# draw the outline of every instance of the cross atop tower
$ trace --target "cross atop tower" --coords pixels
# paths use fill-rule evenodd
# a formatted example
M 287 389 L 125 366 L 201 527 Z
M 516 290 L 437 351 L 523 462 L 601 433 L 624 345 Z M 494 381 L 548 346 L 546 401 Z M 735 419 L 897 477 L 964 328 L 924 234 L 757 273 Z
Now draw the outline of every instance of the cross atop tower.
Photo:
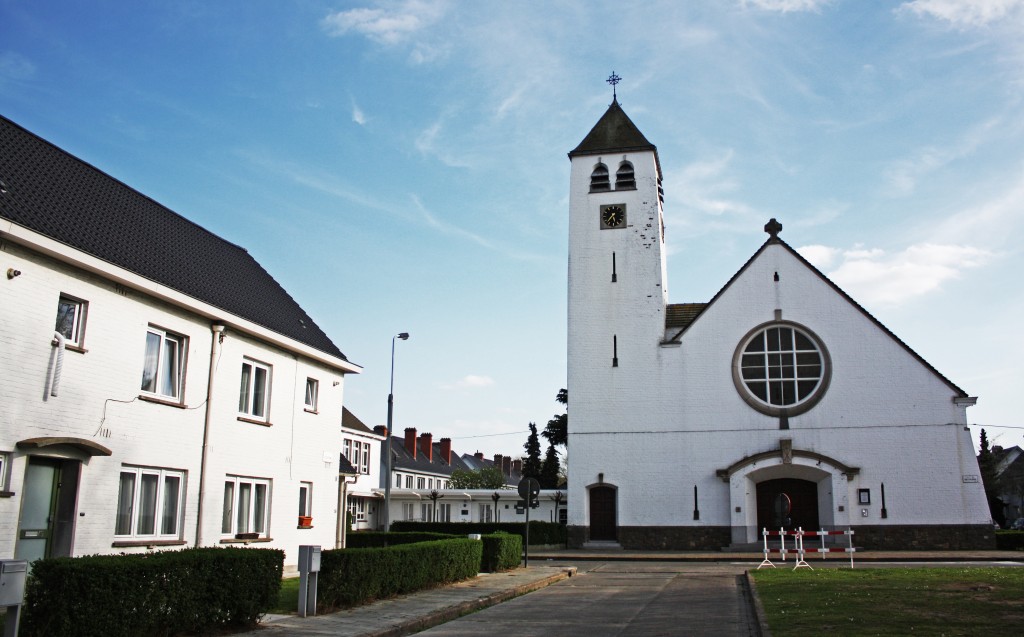
M 623 79 L 613 71 L 612 73 L 606 81 L 608 83 L 612 85 L 613 89 L 613 101 L 617 101 L 616 85 Z

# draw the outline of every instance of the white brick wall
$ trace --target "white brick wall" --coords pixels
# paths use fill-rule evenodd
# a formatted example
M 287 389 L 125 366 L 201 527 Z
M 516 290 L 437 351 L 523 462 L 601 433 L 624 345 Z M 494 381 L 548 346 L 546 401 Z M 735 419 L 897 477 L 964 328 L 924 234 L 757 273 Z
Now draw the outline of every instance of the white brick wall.
M 189 545 L 195 544 L 201 460 L 212 338 L 209 318 L 155 299 L 142 291 L 123 288 L 104 278 L 57 261 L 7 240 L 0 251 L 0 265 L 23 272 L 15 279 L 0 278 L 0 378 L 5 394 L 0 404 L 0 451 L 11 452 L 10 490 L 16 495 L 0 499 L 0 557 L 13 557 L 27 456 L 15 446 L 19 440 L 48 436 L 68 436 L 90 440 L 109 448 L 113 455 L 85 458 L 68 446 L 28 452 L 84 460 L 78 492 L 73 555 L 146 551 L 146 547 L 113 547 L 119 473 L 122 464 L 169 468 L 187 471 L 182 539 Z M 344 378 L 339 370 L 228 327 L 216 364 L 209 436 L 206 497 L 202 534 L 203 545 L 220 545 L 224 477 L 229 474 L 271 479 L 270 542 L 253 545 L 287 549 L 286 563 L 295 563 L 299 543 L 334 547 L 337 507 L 337 464 Z M 146 329 L 151 324 L 188 337 L 183 409 L 139 399 Z M 58 298 L 62 292 L 89 301 L 83 352 L 66 351 L 58 397 L 45 396 Z M 240 421 L 237 412 L 242 356 L 248 356 L 273 366 L 269 427 Z M 300 481 L 313 482 L 313 529 L 297 529 L 298 490 Z M 304 390 L 307 376 L 319 379 L 318 414 L 304 411 Z M 233 316 L 214 317 L 232 323 Z

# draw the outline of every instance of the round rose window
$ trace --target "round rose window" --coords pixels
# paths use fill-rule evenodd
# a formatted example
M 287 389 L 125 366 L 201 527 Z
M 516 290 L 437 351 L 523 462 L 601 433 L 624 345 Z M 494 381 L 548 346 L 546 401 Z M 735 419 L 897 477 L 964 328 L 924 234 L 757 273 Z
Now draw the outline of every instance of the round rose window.
M 816 336 L 805 328 L 789 323 L 773 323 L 753 329 L 740 344 L 734 358 L 733 375 L 737 388 L 749 405 L 769 415 L 795 415 L 808 410 L 820 399 L 828 385 L 831 369 L 827 351 Z

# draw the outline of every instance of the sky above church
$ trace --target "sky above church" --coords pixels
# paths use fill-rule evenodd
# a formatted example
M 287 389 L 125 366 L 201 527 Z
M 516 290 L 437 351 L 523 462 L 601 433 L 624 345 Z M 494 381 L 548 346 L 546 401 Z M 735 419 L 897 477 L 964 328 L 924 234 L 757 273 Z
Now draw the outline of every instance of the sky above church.
M 658 151 L 664 173 L 669 302 L 707 302 L 763 243 L 769 217 L 782 221 L 784 238 L 940 372 L 979 401 L 967 414 L 998 445 L 1024 444 L 1022 316 L 1024 312 L 1024 0 L 771 0 L 357 1 L 254 1 L 0 0 L 0 113 L 248 251 L 289 291 L 363 373 L 346 380 L 345 404 L 368 425 L 385 424 L 393 334 L 410 332 L 395 352 L 395 426 L 453 438 L 456 451 L 520 455 L 529 421 L 541 427 L 562 408 L 553 399 L 566 380 L 566 284 L 569 151 L 581 141 L 613 99 L 606 77 L 618 73 L 618 102 Z

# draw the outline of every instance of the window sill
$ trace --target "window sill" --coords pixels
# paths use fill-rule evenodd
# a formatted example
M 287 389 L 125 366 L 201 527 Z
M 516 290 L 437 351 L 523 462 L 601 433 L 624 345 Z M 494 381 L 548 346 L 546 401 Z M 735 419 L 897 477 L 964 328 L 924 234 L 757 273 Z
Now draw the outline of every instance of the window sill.
M 144 401 L 182 409 L 188 409 L 187 405 L 183 403 L 144 394 L 140 394 L 139 399 Z
M 303 526 L 304 525 L 299 525 L 295 528 L 300 529 L 313 529 L 314 527 L 313 525 Z
M 239 544 L 260 543 L 264 543 L 271 542 L 274 540 L 270 538 L 240 539 L 234 538 L 224 538 L 220 540 L 220 544 Z
M 64 350 L 84 354 L 88 352 L 88 350 L 80 346 L 72 344 L 65 343 Z M 55 338 L 51 342 L 51 346 L 58 346 L 58 342 Z
M 255 419 L 243 416 L 238 416 L 237 419 L 238 421 L 262 426 L 269 427 L 273 425 L 268 421 L 257 420 Z
M 115 541 L 110 545 L 114 548 L 135 547 L 175 546 L 186 545 L 188 543 L 184 540 L 126 540 L 124 541 Z
M 0 498 L 7 498 L 12 497 L 16 495 L 16 493 L 12 491 L 0 491 Z
M 306 413 L 317 414 L 319 413 L 318 410 L 309 408 L 310 407 L 305 407 L 304 410 Z

